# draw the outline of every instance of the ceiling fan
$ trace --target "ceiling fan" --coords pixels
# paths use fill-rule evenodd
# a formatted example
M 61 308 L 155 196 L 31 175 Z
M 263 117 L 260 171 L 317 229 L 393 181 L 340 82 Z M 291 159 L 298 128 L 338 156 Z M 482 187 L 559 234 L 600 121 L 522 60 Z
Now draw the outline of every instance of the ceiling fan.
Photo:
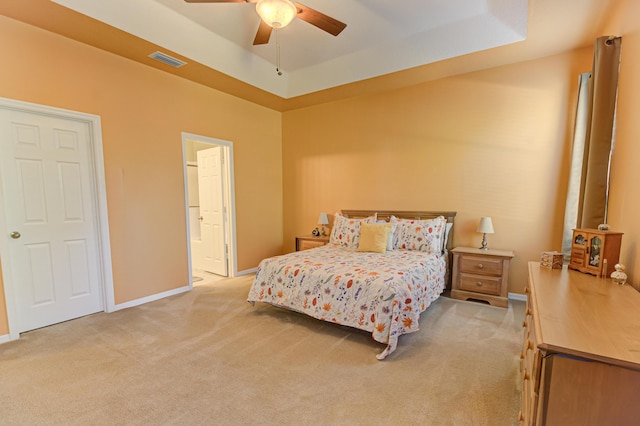
M 259 45 L 268 43 L 272 30 L 282 28 L 289 24 L 296 17 L 311 24 L 328 33 L 337 36 L 346 26 L 346 24 L 299 3 L 295 3 L 288 0 L 259 0 L 256 4 L 256 10 L 261 18 L 260 25 L 254 39 L 253 45 Z M 188 3 L 252 3 L 256 1 L 249 0 L 184 0 Z

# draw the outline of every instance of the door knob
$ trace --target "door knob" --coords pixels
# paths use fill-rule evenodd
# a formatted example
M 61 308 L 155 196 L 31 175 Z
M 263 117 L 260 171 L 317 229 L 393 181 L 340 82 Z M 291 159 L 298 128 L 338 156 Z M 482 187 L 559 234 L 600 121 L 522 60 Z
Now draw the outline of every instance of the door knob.
M 16 239 L 20 238 L 21 234 L 17 231 L 14 231 L 10 233 L 11 238 Z

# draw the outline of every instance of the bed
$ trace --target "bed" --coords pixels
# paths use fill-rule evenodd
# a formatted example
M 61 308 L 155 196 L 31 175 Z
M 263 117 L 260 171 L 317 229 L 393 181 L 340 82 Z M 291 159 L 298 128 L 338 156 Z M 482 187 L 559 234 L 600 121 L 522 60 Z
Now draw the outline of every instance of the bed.
M 377 358 L 383 360 L 396 349 L 399 336 L 419 330 L 420 315 L 444 290 L 449 277 L 449 251 L 452 247 L 452 230 L 455 212 L 345 210 L 335 214 L 329 245 L 265 259 L 260 263 L 247 298 L 250 303 L 261 302 L 303 313 L 314 318 L 370 332 L 374 340 L 387 345 Z

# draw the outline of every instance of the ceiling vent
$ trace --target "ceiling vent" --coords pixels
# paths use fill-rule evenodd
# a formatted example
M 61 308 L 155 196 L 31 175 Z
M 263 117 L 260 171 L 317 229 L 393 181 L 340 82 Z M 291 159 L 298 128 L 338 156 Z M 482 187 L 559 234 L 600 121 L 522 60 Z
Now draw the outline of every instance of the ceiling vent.
M 149 55 L 149 57 L 173 67 L 178 68 L 186 64 L 186 62 L 180 60 L 172 57 L 161 52 L 157 51 Z

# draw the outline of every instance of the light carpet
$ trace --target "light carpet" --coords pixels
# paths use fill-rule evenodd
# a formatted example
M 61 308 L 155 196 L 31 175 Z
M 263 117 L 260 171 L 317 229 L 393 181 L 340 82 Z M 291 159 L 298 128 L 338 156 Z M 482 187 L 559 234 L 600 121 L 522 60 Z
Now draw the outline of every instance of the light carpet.
M 316 320 L 260 303 L 253 307 L 245 301 L 252 275 L 199 286 L 187 293 L 109 314 L 101 313 L 23 334 L 19 340 L 0 345 L 0 424 L 7 425 L 63 424 L 68 425 L 147 425 L 151 424 L 204 425 L 516 425 L 519 405 L 518 357 L 521 345 L 524 303 L 511 301 L 509 310 L 441 297 L 421 317 L 421 331 L 400 337 L 398 349 L 382 362 L 374 357 L 385 348 L 366 333 Z

